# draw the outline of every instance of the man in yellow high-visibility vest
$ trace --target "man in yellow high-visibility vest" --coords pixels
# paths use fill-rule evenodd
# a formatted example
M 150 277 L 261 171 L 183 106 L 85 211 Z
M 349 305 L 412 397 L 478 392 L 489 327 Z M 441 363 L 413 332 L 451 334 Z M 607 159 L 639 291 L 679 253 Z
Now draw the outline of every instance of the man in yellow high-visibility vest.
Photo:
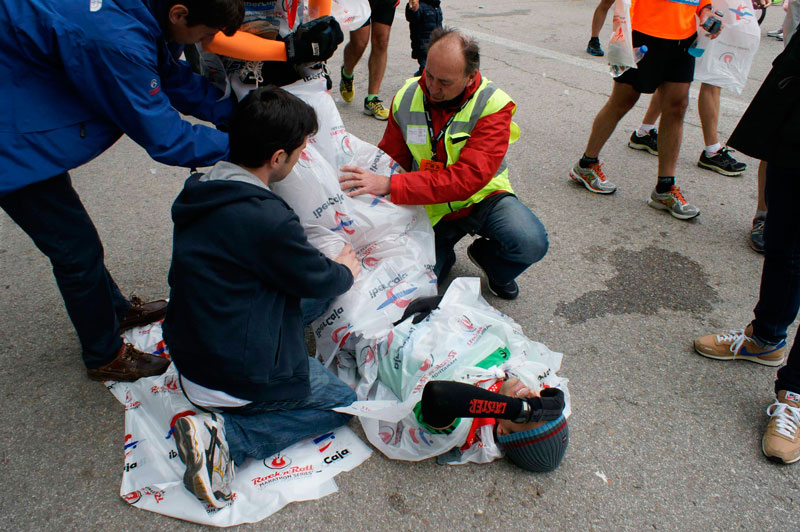
M 512 120 L 516 106 L 509 96 L 479 73 L 479 48 L 472 39 L 453 29 L 436 29 L 431 35 L 427 65 L 421 77 L 409 79 L 394 98 L 388 124 L 379 147 L 397 161 L 407 172 L 388 178 L 357 167 L 345 166 L 340 182 L 350 196 L 365 194 L 388 195 L 395 204 L 424 205 L 434 228 L 436 240 L 436 257 L 435 274 L 444 280 L 456 260 L 454 245 L 467 234 L 480 236 L 467 249 L 468 258 L 487 276 L 490 291 L 503 299 L 515 299 L 520 292 L 515 279 L 531 265 L 544 257 L 548 248 L 548 238 L 543 224 L 513 193 L 508 177 L 509 171 L 505 158 L 508 146 L 519 138 L 520 129 Z

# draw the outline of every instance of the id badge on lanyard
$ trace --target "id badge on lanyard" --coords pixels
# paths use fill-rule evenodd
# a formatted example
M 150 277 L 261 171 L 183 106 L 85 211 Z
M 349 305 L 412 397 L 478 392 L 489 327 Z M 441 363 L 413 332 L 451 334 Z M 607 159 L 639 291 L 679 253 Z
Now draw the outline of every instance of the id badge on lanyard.
M 427 98 L 423 95 L 423 105 L 429 137 L 431 142 L 432 160 L 423 159 L 420 163 L 420 170 L 439 170 L 445 167 L 445 163 L 438 161 L 437 153 L 439 143 L 457 115 L 464 109 L 471 99 L 471 97 L 465 101 L 457 111 L 453 113 L 441 129 L 437 135 L 434 134 L 433 123 L 431 115 L 428 106 Z

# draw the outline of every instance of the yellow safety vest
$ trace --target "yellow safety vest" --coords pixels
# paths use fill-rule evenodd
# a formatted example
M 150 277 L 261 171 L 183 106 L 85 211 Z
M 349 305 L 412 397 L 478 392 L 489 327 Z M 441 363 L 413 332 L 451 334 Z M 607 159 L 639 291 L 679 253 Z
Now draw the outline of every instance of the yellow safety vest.
M 505 92 L 498 88 L 489 80 L 482 78 L 480 86 L 456 115 L 446 131 L 443 139 L 447 156 L 446 167 L 458 161 L 462 149 L 479 119 L 499 111 L 513 101 Z M 423 93 L 417 77 L 409 79 L 395 97 L 392 106 L 392 114 L 400 128 L 413 159 L 411 171 L 419 170 L 421 160 L 432 158 L 431 138 L 428 130 L 423 101 Z M 513 192 L 508 176 L 508 166 L 504 158 L 495 175 L 484 187 L 466 200 L 425 206 L 432 225 L 436 224 L 447 214 L 479 202 L 496 191 Z M 513 121 L 510 126 L 509 144 L 516 142 L 520 135 L 520 127 Z M 515 111 L 515 106 L 512 110 L 512 116 Z

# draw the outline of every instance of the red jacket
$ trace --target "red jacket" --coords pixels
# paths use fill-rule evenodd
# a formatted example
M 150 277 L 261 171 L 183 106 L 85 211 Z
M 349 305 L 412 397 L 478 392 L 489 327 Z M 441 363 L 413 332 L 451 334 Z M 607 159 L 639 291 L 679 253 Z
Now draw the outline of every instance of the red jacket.
M 480 118 L 455 163 L 441 170 L 433 171 L 416 171 L 393 175 L 391 181 L 391 201 L 398 204 L 425 205 L 465 200 L 484 187 L 495 175 L 508 149 L 513 103 L 509 103 L 501 111 Z M 394 116 L 390 115 L 384 135 L 378 146 L 396 161 L 405 169 L 411 168 L 413 159 Z M 434 131 L 438 132 L 445 123 L 478 88 L 482 79 L 479 72 L 474 84 L 466 90 L 463 99 L 450 108 L 430 107 Z M 450 220 L 464 217 L 469 214 L 471 206 L 446 215 L 443 219 Z M 428 97 L 424 72 L 418 84 Z M 436 148 L 439 154 L 446 153 L 443 139 Z

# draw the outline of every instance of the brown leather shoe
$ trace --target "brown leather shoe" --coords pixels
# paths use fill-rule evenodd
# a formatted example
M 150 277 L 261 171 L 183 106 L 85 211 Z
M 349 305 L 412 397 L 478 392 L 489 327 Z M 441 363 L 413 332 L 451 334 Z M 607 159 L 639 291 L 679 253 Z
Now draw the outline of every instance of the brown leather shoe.
M 170 363 L 168 359 L 139 351 L 129 344 L 123 343 L 115 359 L 110 363 L 98 368 L 86 370 L 89 378 L 100 381 L 111 380 L 131 382 L 143 377 L 159 375 L 165 372 Z
M 167 301 L 162 299 L 149 302 L 145 302 L 136 295 L 131 295 L 130 300 L 131 306 L 124 318 L 120 322 L 120 330 L 123 331 L 130 328 L 151 323 L 160 319 L 165 315 L 167 307 Z

